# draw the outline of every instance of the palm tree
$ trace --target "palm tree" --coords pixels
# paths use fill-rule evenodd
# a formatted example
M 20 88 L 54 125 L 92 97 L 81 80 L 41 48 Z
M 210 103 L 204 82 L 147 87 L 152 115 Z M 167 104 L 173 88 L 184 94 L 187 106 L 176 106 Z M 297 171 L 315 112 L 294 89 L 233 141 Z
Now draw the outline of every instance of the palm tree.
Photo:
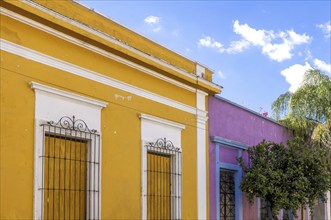
M 331 175 L 331 78 L 327 75 L 318 70 L 312 69 L 305 72 L 303 82 L 295 93 L 287 92 L 281 95 L 273 102 L 272 107 L 273 113 L 277 120 L 286 125 L 294 132 L 294 136 L 302 138 L 306 142 L 309 147 L 316 147 L 320 149 L 323 148 L 326 155 L 325 160 Z
M 331 118 L 331 78 L 327 75 L 318 70 L 311 69 L 306 72 L 302 83 L 298 90 L 293 93 L 289 92 L 281 95 L 273 102 L 272 107 L 276 119 L 280 121 L 292 129 L 295 133 L 295 135 L 303 137 L 307 140 L 312 141 L 324 146 L 330 146 L 330 138 L 331 132 L 330 128 Z

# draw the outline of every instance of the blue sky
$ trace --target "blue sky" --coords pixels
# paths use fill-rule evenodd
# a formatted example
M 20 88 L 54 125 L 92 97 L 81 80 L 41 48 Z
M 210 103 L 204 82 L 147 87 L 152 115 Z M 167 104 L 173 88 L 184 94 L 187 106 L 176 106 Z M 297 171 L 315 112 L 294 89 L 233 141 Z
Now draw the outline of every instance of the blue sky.
M 272 102 L 281 94 L 289 90 L 294 92 L 301 82 L 304 71 L 309 68 L 317 68 L 331 76 L 331 39 L 330 35 L 331 29 L 330 23 L 331 17 L 331 1 L 258 1 L 128 1 L 105 1 L 79 1 L 83 4 L 140 34 L 188 58 L 205 65 L 214 71 L 213 82 L 223 86 L 222 96 L 258 112 L 270 111 Z

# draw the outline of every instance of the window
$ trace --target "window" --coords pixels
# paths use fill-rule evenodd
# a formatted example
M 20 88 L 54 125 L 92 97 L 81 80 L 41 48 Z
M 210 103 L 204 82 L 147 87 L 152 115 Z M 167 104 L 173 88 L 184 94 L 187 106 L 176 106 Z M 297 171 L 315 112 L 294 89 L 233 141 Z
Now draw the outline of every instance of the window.
M 159 139 L 154 143 L 149 143 L 144 146 L 147 158 L 147 164 L 145 172 L 145 175 L 147 186 L 144 197 L 146 197 L 147 209 L 147 219 L 181 219 L 181 200 L 182 202 L 181 193 L 181 153 L 180 148 L 175 148 L 172 142 L 165 139 Z
M 268 219 L 267 207 L 267 203 L 265 199 L 261 198 L 260 199 L 260 211 L 259 209 L 260 213 L 260 220 L 264 220 Z
M 220 208 L 219 206 L 220 212 L 220 219 L 225 220 L 235 220 L 235 216 L 236 212 L 235 207 L 236 209 L 235 196 L 235 173 L 227 170 L 220 169 Z
M 43 146 L 40 157 L 42 158 L 42 186 L 39 190 L 41 195 L 41 219 L 100 219 L 99 209 L 100 191 L 100 137 L 95 130 L 90 130 L 84 121 L 78 119 L 77 121 L 73 115 L 72 119 L 66 116 L 60 119 L 57 123 L 51 121 L 46 123 L 41 124 L 44 136 L 43 141 Z

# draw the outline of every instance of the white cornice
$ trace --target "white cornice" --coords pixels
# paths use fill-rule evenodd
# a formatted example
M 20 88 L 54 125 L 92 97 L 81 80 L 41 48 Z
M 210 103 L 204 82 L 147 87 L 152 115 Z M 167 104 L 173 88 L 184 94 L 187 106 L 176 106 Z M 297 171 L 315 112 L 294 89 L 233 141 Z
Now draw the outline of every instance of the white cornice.
M 82 41 L 65 34 L 47 26 L 25 17 L 2 7 L 0 7 L 0 13 L 30 26 L 45 32 L 52 35 L 69 42 L 88 50 L 92 51 L 101 55 L 108 58 L 136 69 L 147 74 L 159 79 L 163 80 L 179 87 L 187 90 L 191 92 L 196 92 L 195 88 L 192 87 L 156 72 L 142 66 L 113 54 L 109 52 Z
M 139 118 L 163 124 L 180 129 L 185 129 L 185 125 L 168 120 L 161 118 L 145 114 L 139 114 Z
M 14 43 L 8 41 L 0 38 L 1 50 L 29 59 L 34 61 L 72 74 L 107 85 L 136 95 L 171 107 L 196 115 L 196 108 L 190 106 L 169 98 L 151 92 L 129 84 L 123 82 L 104 75 L 81 67 L 53 57 L 46 55 Z
M 33 90 L 38 91 L 40 91 L 56 95 L 68 98 L 82 102 L 102 108 L 106 107 L 108 104 L 109 103 L 105 102 L 95 99 L 68 92 L 58 89 L 48 86 L 34 82 L 30 82 L 30 86 Z
M 54 17 L 72 25 L 75 26 L 92 34 L 102 38 L 110 42 L 128 50 L 129 50 L 134 53 L 150 60 L 175 71 L 192 79 L 196 79 L 195 75 L 194 75 L 163 61 L 159 59 L 142 52 L 128 45 L 101 31 L 91 28 L 91 27 L 72 19 L 68 17 L 62 15 L 39 4 L 32 1 L 23 0 L 23 2 L 29 5 Z

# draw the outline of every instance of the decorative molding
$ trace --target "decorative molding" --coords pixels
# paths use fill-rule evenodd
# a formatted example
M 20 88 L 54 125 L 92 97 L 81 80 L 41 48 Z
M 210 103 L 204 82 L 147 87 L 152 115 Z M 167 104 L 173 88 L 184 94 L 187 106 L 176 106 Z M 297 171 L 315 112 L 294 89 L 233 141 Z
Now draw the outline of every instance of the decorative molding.
M 92 28 L 68 17 L 66 17 L 56 12 L 36 3 L 32 1 L 23 0 L 23 2 L 48 14 L 65 22 L 75 26 L 79 28 L 92 34 L 102 38 L 110 42 L 128 50 L 136 54 L 152 61 L 173 70 L 183 75 L 192 79 L 196 80 L 197 78 L 196 76 L 182 69 L 176 67 L 162 60 L 155 57 L 151 56 L 128 45 L 103 32 Z M 216 86 L 218 88 L 216 85 L 202 78 L 198 79 L 207 85 L 214 87 Z
M 206 108 L 206 97 L 208 94 L 200 90 L 197 90 L 196 97 L 196 115 L 197 137 L 196 136 L 197 144 L 196 148 L 197 158 L 197 193 L 198 201 L 197 205 L 198 209 L 198 219 L 207 219 L 207 194 L 207 163 L 206 159 L 207 149 L 206 138 L 208 131 L 206 127 L 206 123 L 208 118 Z
M 101 100 L 94 99 L 76 94 L 68 92 L 61 90 L 48 86 L 44 85 L 34 82 L 30 82 L 30 86 L 33 90 L 45 92 L 57 95 L 71 99 L 87 103 L 93 105 L 98 106 L 96 107 L 102 108 L 106 107 L 108 104 L 107 102 L 99 101 Z
M 75 75 L 101 83 L 105 85 L 113 87 L 136 95 L 171 107 L 193 114 L 196 114 L 196 108 L 179 102 L 175 100 L 156 94 L 151 92 L 123 82 L 104 75 L 81 67 L 67 62 L 44 54 L 38 52 L 19 45 L 13 43 L 3 39 L 0 39 L 1 49 L 8 52 L 40 63 L 52 67 L 56 68 Z
M 231 171 L 235 172 L 235 208 L 236 214 L 235 219 L 242 220 L 243 218 L 242 196 L 242 192 L 240 189 L 240 184 L 242 177 L 242 168 L 238 165 L 228 163 L 220 162 L 219 159 L 219 145 L 217 145 L 216 150 L 216 156 L 217 160 L 216 161 L 216 207 L 219 207 L 220 207 L 220 169 L 230 170 Z M 216 208 L 216 219 L 218 220 L 222 219 L 220 217 L 220 209 Z
M 142 161 L 141 170 L 141 219 L 147 219 L 147 183 L 148 185 L 147 178 L 147 147 L 151 142 L 153 143 L 158 142 L 159 138 L 163 138 L 172 142 L 174 147 L 177 148 L 176 152 L 182 152 L 181 146 L 182 138 L 181 132 L 185 127 L 184 125 L 164 119 L 149 115 L 145 114 L 140 114 L 138 115 L 141 120 L 141 163 Z M 172 157 L 173 163 L 177 165 L 177 169 L 182 169 L 181 160 L 181 156 L 177 153 L 174 154 L 170 153 Z M 174 212 L 176 216 L 171 217 L 174 219 L 181 219 L 181 209 L 182 205 L 180 201 L 178 204 L 172 207 L 177 209 L 178 213 Z M 179 190 L 181 195 L 181 182 Z M 165 141 L 165 145 L 167 142 Z
M 37 83 L 31 81 L 30 86 L 35 91 L 34 136 L 34 192 L 33 219 L 43 219 L 42 217 L 43 213 L 41 204 L 43 197 L 39 190 L 43 187 L 42 171 L 43 161 L 41 156 L 43 151 L 45 130 L 44 130 L 42 125 L 50 121 L 59 121 L 60 124 L 62 123 L 63 128 L 73 126 L 77 132 L 88 132 L 85 128 L 85 122 L 92 128 L 99 131 L 91 134 L 96 134 L 101 136 L 101 109 L 107 105 L 107 103 L 94 99 L 89 98 L 57 89 Z M 72 119 L 72 122 L 59 120 L 64 115 L 76 115 L 80 118 L 84 118 L 84 124 L 79 120 Z M 102 159 L 102 145 L 99 139 L 91 138 L 91 142 L 92 147 L 94 143 L 100 143 L 100 164 Z M 100 192 L 97 204 L 101 204 L 102 191 Z M 101 213 L 101 205 L 98 205 L 92 209 L 97 210 Z M 58 126 L 59 124 L 50 122 L 49 126 Z M 95 215 L 96 212 L 91 212 L 89 217 L 94 218 L 91 214 Z M 62 134 L 61 131 L 63 129 L 58 129 L 59 133 L 57 134 Z M 102 189 L 101 186 L 101 180 L 99 183 L 99 188 Z M 101 172 L 102 167 L 100 166 L 100 174 Z M 81 138 L 85 138 L 82 135 Z
M 160 79 L 177 86 L 194 93 L 196 89 L 183 83 L 179 82 L 175 80 L 158 73 L 142 66 L 113 54 L 109 52 L 77 39 L 58 31 L 47 26 L 30 19 L 8 10 L 4 8 L 0 7 L 1 13 L 7 16 L 23 23 L 40 30 L 57 37 L 66 41 L 74 44 L 83 48 L 91 51 L 118 62 L 126 65 L 136 69 L 154 77 Z
M 164 124 L 172 127 L 177 128 L 182 130 L 185 129 L 185 125 L 168 120 L 161 118 L 145 114 L 141 114 L 143 113 L 139 114 L 139 118 L 142 119 L 143 119 L 155 122 L 162 124 Z
M 250 147 L 248 145 L 235 141 L 227 139 L 217 136 L 212 136 L 211 139 L 211 141 L 219 144 L 224 145 L 227 147 L 238 149 L 246 150 Z

